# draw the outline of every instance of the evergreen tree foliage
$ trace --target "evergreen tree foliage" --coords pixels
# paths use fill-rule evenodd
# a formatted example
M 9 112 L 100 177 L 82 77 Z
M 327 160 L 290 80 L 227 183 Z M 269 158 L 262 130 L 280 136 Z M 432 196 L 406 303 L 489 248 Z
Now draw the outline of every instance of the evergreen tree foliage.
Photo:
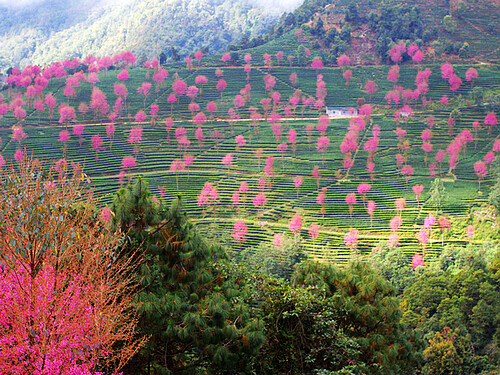
M 500 253 L 496 247 L 472 248 L 463 249 L 445 249 L 437 261 L 427 266 L 426 271 L 409 287 L 405 291 L 401 306 L 403 310 L 403 323 L 410 329 L 421 333 L 430 342 L 424 354 L 427 360 L 426 366 L 430 374 L 453 373 L 478 373 L 486 371 L 499 364 L 500 354 L 498 347 L 498 340 L 500 336 L 500 312 L 498 266 L 500 262 Z M 450 363 L 446 358 L 452 356 Z M 455 367 L 460 364 L 460 371 Z M 461 348 L 465 345 L 467 349 Z
M 259 282 L 259 294 L 262 301 L 260 308 L 265 324 L 268 339 L 255 361 L 257 374 L 357 374 L 364 366 L 360 359 L 361 355 L 358 344 L 355 339 L 349 337 L 339 325 L 337 319 L 340 314 L 333 300 L 327 296 L 325 292 L 314 286 L 293 286 L 286 282 L 267 277 L 262 277 Z
M 248 302 L 246 278 L 234 278 L 224 262 L 225 254 L 221 247 L 206 245 L 182 211 L 182 200 L 180 196 L 169 208 L 162 201 L 153 202 L 146 182 L 139 178 L 133 185 L 122 189 L 116 195 L 111 208 L 115 212 L 114 223 L 128 233 L 128 240 L 123 246 L 130 249 L 140 246 L 143 261 L 138 272 L 143 286 L 136 297 L 141 316 L 139 326 L 141 333 L 148 336 L 149 340 L 138 356 L 132 360 L 125 372 L 138 374 L 227 373 L 244 372 L 248 370 L 251 360 L 264 340 L 262 323 L 252 317 L 251 309 Z
M 405 332 L 400 321 L 401 313 L 398 300 L 393 294 L 393 287 L 369 267 L 368 263 L 354 262 L 344 269 L 331 265 L 315 263 L 306 261 L 297 268 L 295 283 L 299 286 L 314 286 L 324 291 L 325 295 L 336 311 L 337 328 L 342 330 L 349 337 L 354 339 L 359 346 L 361 353 L 360 360 L 366 364 L 361 368 L 364 373 L 379 374 L 400 373 L 416 367 L 420 361 L 421 339 L 409 332 Z
M 385 243 L 380 243 L 370 255 L 369 261 L 375 271 L 381 275 L 384 279 L 392 284 L 392 285 L 397 296 L 401 295 L 406 288 L 413 283 L 415 276 L 415 272 L 411 269 L 410 260 L 398 247 L 390 247 Z

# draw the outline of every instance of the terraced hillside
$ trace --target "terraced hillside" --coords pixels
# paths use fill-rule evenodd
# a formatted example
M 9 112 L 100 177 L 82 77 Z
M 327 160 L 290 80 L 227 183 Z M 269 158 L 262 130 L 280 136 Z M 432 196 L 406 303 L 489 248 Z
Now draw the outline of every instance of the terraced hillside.
M 486 101 L 471 94 L 474 86 L 486 99 L 498 92 L 499 73 L 497 66 L 477 65 L 478 77 L 467 83 L 465 76 L 470 66 L 453 66 L 453 72 L 465 82 L 451 92 L 449 81 L 441 77 L 441 66 L 402 65 L 396 83 L 387 80 L 389 67 L 351 67 L 352 77 L 347 85 L 343 75 L 350 68 L 290 68 L 273 57 L 271 67 L 263 66 L 261 57 L 256 54 L 246 68 L 231 66 L 210 67 L 202 60 L 191 68 L 167 69 L 169 76 L 161 80 L 158 75 L 164 68 L 128 69 L 129 79 L 122 81 L 116 79 L 120 69 L 80 75 L 78 86 L 67 77 L 52 78 L 44 90 L 30 98 L 22 84 L 3 90 L 3 108 L 11 108 L 0 118 L 1 155 L 8 160 L 22 152 L 54 162 L 63 159 L 70 166 L 71 162 L 82 164 L 91 184 L 105 205 L 116 190 L 138 175 L 146 177 L 157 198 L 169 201 L 180 192 L 187 213 L 210 238 L 230 245 L 237 252 L 276 240 L 276 233 L 301 240 L 300 245 L 308 255 L 321 260 L 343 262 L 355 251 L 368 254 L 380 241 L 397 240 L 409 260 L 416 251 L 429 257 L 439 253 L 443 246 L 498 239 L 495 214 L 486 202 L 492 179 L 492 164 L 485 164 L 488 171 L 479 188 L 474 164 L 480 160 L 490 161 L 500 150 L 497 127 L 484 124 L 487 114 L 492 112 Z M 325 118 L 325 107 L 361 109 L 360 116 Z M 33 107 L 36 99 L 47 98 L 49 91 L 57 100 L 52 119 L 48 108 L 41 112 Z M 451 225 L 434 225 L 427 229 L 428 241 L 419 236 L 429 214 L 448 219 Z M 426 68 L 432 72 L 427 80 L 429 92 L 415 94 L 415 77 Z M 439 206 L 430 190 L 435 180 L 440 177 L 446 191 Z M 248 231 L 241 242 L 231 236 L 236 221 L 243 221 Z M 58 112 L 61 106 L 75 109 L 76 118 L 65 121 Z M 348 245 L 345 236 L 352 227 L 360 231 L 353 247 Z M 427 128 L 432 149 L 424 153 L 422 134 Z M 294 235 L 289 226 L 295 214 L 300 214 L 301 222 Z M 399 104 L 386 100 L 387 92 L 398 92 Z M 125 84 L 128 95 L 116 94 L 115 84 Z M 313 240 L 308 232 L 312 224 L 319 226 L 318 236 Z M 346 198 L 351 192 L 357 197 L 350 212 Z M 376 91 L 370 95 L 365 85 L 369 81 L 376 82 Z M 133 157 L 137 165 L 124 167 L 124 157 Z M 369 200 L 376 204 L 372 217 L 366 212 Z M 364 196 L 358 190 L 361 183 L 372 187 Z M 468 238 L 465 231 L 470 224 L 475 228 L 474 237 Z M 389 226 L 394 216 L 402 218 L 402 225 Z M 423 185 L 423 191 L 417 201 L 414 185 Z M 97 88 L 106 98 L 105 105 L 98 105 L 99 97 Z M 404 208 L 397 209 L 394 202 L 405 198 Z M 202 191 L 207 181 L 213 186 L 204 188 L 208 194 L 204 199 Z M 62 131 L 67 131 L 70 138 L 63 142 Z M 299 188 L 293 183 L 298 177 L 303 181 Z M 21 116 L 16 108 L 26 110 L 26 117 Z M 94 143 L 98 134 L 103 144 Z M 142 109 L 146 118 L 136 116 Z M 140 87 L 147 95 L 136 93 Z M 450 117 L 455 121 L 450 130 Z

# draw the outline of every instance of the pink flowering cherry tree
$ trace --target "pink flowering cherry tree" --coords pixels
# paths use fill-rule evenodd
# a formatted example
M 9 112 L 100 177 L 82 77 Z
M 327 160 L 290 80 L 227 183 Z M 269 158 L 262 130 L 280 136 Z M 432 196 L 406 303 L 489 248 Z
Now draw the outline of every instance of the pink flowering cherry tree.
M 359 232 L 356 228 L 350 228 L 349 232 L 344 236 L 344 242 L 351 250 L 352 251 L 356 251 L 357 247 Z
M 315 242 L 319 235 L 319 226 L 315 223 L 313 223 L 309 228 L 308 233 L 313 243 L 313 250 L 315 247 Z
M 302 228 L 302 218 L 300 214 L 301 213 L 296 213 L 292 218 L 289 223 L 289 228 L 296 237 L 300 235 L 300 231 Z
M 246 226 L 244 221 L 243 220 L 239 220 L 234 223 L 234 230 L 235 231 L 231 232 L 231 235 L 234 239 L 239 245 L 241 249 L 241 242 L 245 240 L 245 236 L 248 232 L 248 228 Z
M 418 267 L 420 266 L 424 267 L 425 265 L 423 257 L 421 256 L 417 253 L 416 252 L 412 258 L 412 270 L 414 270 Z
M 370 226 L 372 227 L 373 222 L 373 218 L 376 207 L 376 205 L 374 201 L 373 200 L 369 200 L 366 208 L 367 212 L 370 217 Z
M 351 218 L 352 218 L 353 210 L 354 210 L 354 206 L 356 203 L 356 197 L 355 193 L 351 192 L 353 193 L 348 193 L 345 198 L 345 200 L 349 207 L 349 213 Z

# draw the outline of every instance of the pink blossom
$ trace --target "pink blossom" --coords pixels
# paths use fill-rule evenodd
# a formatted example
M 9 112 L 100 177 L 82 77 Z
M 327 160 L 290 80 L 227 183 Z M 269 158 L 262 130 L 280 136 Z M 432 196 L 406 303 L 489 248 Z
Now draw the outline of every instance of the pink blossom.
M 323 204 L 326 197 L 326 192 L 324 191 L 322 191 L 318 193 L 317 199 L 317 203 L 321 205 Z
M 349 86 L 349 83 L 352 76 L 352 70 L 348 69 L 350 70 L 346 70 L 343 74 L 343 78 L 344 78 L 346 82 L 346 86 Z
M 112 212 L 109 207 L 105 206 L 101 211 L 100 215 L 103 222 L 109 222 L 112 216 Z
M 474 170 L 479 178 L 481 179 L 485 177 L 486 177 L 487 173 L 488 173 L 486 165 L 486 163 L 480 160 L 474 163 Z
M 246 143 L 246 139 L 241 135 L 239 135 L 235 137 L 235 140 L 238 146 L 239 147 L 243 147 Z
M 498 121 L 494 112 L 488 112 L 486 116 L 485 117 L 484 122 L 485 124 L 491 126 L 489 127 L 496 126 L 498 123 Z
M 413 167 L 410 166 L 410 165 L 406 165 L 402 167 L 401 174 L 406 177 L 411 177 L 413 175 L 414 171 Z
M 288 147 L 287 143 L 280 143 L 279 145 L 278 143 L 277 150 L 280 152 L 284 153 L 286 152 Z
M 337 64 L 341 67 L 342 67 L 350 65 L 350 61 L 349 57 L 345 54 L 342 54 L 337 60 Z
M 474 235 L 475 229 L 473 225 L 468 225 L 467 229 L 466 230 L 466 236 L 471 239 L 475 236 Z
M 174 159 L 171 164 L 169 170 L 169 171 L 174 172 L 185 171 L 185 164 L 183 160 L 179 159 Z
M 321 153 L 327 152 L 326 151 L 330 142 L 330 140 L 328 137 L 324 136 L 321 136 L 317 139 L 316 150 Z
M 419 266 L 425 266 L 425 264 L 423 259 L 418 253 L 414 253 L 416 254 L 412 257 L 412 270 L 414 270 Z
M 426 227 L 422 227 L 421 229 L 420 227 L 418 238 L 419 242 L 424 246 L 426 245 L 429 239 L 429 235 L 428 231 Z
M 183 157 L 183 161 L 185 166 L 188 167 L 192 165 L 194 161 L 194 156 L 189 154 L 184 154 Z
M 295 179 L 294 177 L 293 184 L 294 182 L 294 187 L 297 189 L 299 189 L 303 182 L 303 179 L 300 177 L 296 177 Z
M 395 233 L 401 226 L 402 224 L 402 220 L 400 216 L 394 216 L 390 221 L 390 225 L 391 231 Z
M 422 131 L 421 138 L 423 142 L 429 141 L 432 137 L 431 131 L 428 129 L 426 129 Z
M 142 135 L 142 131 L 143 131 L 142 127 L 132 127 L 130 130 L 129 136 L 127 140 L 127 142 L 133 145 L 135 144 L 139 144 L 141 143 Z
M 359 231 L 355 228 L 350 228 L 349 232 L 344 236 L 344 241 L 346 245 L 347 246 L 351 248 L 355 247 L 358 241 L 358 239 Z
M 248 230 L 246 226 L 244 221 L 240 220 L 239 220 L 234 223 L 234 230 L 231 234 L 235 240 L 239 242 L 244 240 L 245 238 L 245 234 L 247 234 Z
M 151 107 L 150 115 L 153 117 L 157 117 L 158 116 L 159 106 L 156 104 L 152 104 Z
M 407 131 L 399 127 L 397 127 L 395 131 L 394 131 L 399 139 L 405 138 L 403 137 L 406 135 Z
M 43 183 L 43 186 L 46 190 L 51 191 L 52 191 L 56 190 L 57 186 L 57 184 L 55 180 L 51 180 L 53 181 L 47 181 Z
M 359 194 L 362 194 L 366 196 L 366 193 L 371 190 L 371 185 L 367 183 L 362 183 L 358 185 L 357 190 Z
M 390 235 L 388 239 L 388 246 L 391 247 L 396 247 L 399 243 L 399 238 L 396 233 L 394 233 Z
M 371 200 L 367 202 L 367 209 L 366 207 L 367 213 L 371 216 L 373 216 L 376 208 L 376 205 L 374 201 L 372 200 Z
M 403 41 L 401 41 L 401 42 L 393 46 L 388 52 L 388 53 L 393 63 L 398 63 L 403 60 L 402 59 L 402 54 L 406 51 L 406 47 Z
M 266 164 L 264 168 L 265 175 L 268 177 L 271 177 L 273 173 L 273 167 L 274 157 L 272 156 L 268 156 L 266 159 Z
M 127 169 L 132 168 L 136 166 L 136 159 L 132 156 L 125 156 L 122 161 L 122 167 L 123 169 Z
M 296 213 L 292 218 L 290 222 L 289 223 L 289 228 L 295 235 L 299 234 L 302 227 L 302 218 L 300 214 L 298 213 Z
M 472 67 L 470 67 L 466 72 L 466 80 L 469 82 L 474 79 L 478 78 L 478 73 L 476 69 Z
M 495 160 L 495 155 L 493 151 L 490 151 L 486 153 L 483 158 L 485 164 L 487 165 L 491 163 Z
M 395 200 L 394 204 L 397 211 L 403 211 L 405 207 L 406 203 L 406 200 L 403 198 L 399 198 Z
M 13 129 L 12 139 L 20 143 L 21 141 L 27 137 L 27 135 L 23 130 L 21 127 L 17 127 Z
M 225 155 L 222 160 L 222 164 L 226 166 L 230 166 L 232 164 L 233 158 L 232 154 L 230 153 L 229 153 Z
M 424 220 L 424 227 L 429 228 L 430 228 L 435 225 L 436 220 L 435 216 L 431 213 L 429 213 L 427 217 Z
M 424 186 L 420 184 L 421 185 L 417 184 L 413 186 L 412 189 L 416 196 L 416 200 L 418 201 L 421 196 L 422 193 L 424 189 Z
M 249 188 L 248 184 L 244 181 L 240 183 L 239 191 L 240 193 L 245 192 L 246 192 L 250 189 Z
M 136 113 L 135 118 L 135 122 L 140 123 L 145 121 L 147 117 L 143 110 L 140 110 Z
M 258 186 L 260 191 L 264 191 L 267 184 L 267 181 L 265 177 L 262 177 L 258 179 Z
M 172 88 L 174 92 L 177 96 L 180 96 L 184 95 L 187 89 L 187 85 L 182 79 L 178 79 L 172 84 Z
M 399 78 L 399 73 L 400 69 L 399 65 L 392 65 L 390 69 L 388 74 L 387 79 L 388 80 L 395 83 Z
M 311 68 L 316 69 L 323 69 L 324 65 L 322 61 L 318 58 L 315 58 L 311 64 Z
M 348 205 L 352 205 L 356 204 L 356 197 L 355 193 L 348 193 L 345 198 L 345 200 Z
M 443 150 L 438 150 L 435 157 L 435 160 L 440 163 L 443 161 L 446 154 L 447 153 Z
M 373 154 L 377 151 L 379 142 L 379 138 L 377 137 L 372 137 L 364 144 L 363 149 L 365 151 L 370 152 L 368 153 Z
M 121 81 L 125 81 L 129 79 L 129 74 L 127 70 L 123 70 L 117 75 L 117 79 Z
M 231 203 L 234 205 L 238 205 L 240 200 L 240 196 L 239 192 L 235 191 L 237 192 L 233 192 L 231 200 Z
M 432 151 L 433 147 L 433 145 L 429 142 L 424 142 L 421 147 L 423 151 L 427 153 Z
M 443 79 L 449 79 L 452 75 L 454 72 L 454 70 L 451 64 L 449 63 L 444 63 L 441 67 L 441 74 Z
M 218 91 L 222 91 L 226 89 L 227 85 L 226 81 L 224 79 L 220 79 L 217 84 L 216 87 L 216 88 Z
M 261 193 L 256 195 L 252 202 L 255 207 L 264 207 L 266 203 L 267 200 L 265 194 L 263 193 Z
M 103 145 L 103 141 L 99 134 L 96 134 L 91 137 L 91 150 L 93 150 L 97 152 L 105 148 L 101 145 Z
M 59 159 L 55 164 L 55 170 L 59 173 L 63 173 L 66 171 L 67 165 L 67 161 L 64 159 Z
M 15 153 L 14 158 L 17 162 L 21 163 L 22 162 L 24 158 L 24 154 L 22 150 L 17 149 Z
M 500 139 L 496 139 L 494 142 L 492 149 L 492 151 L 497 153 L 500 152 Z
M 272 244 L 277 248 L 281 247 L 281 246 L 284 242 L 284 236 L 280 233 L 275 233 L 273 239 Z
M 317 224 L 312 224 L 309 229 L 308 232 L 309 235 L 313 241 L 313 242 L 318 238 L 319 234 L 319 228 Z

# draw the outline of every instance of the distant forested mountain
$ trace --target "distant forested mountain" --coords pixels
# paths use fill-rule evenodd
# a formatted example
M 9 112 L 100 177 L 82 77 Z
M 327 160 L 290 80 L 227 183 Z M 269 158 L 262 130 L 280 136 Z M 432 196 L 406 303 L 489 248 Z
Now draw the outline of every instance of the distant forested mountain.
M 31 5 L 6 8 L 0 6 L 0 71 L 12 66 L 22 66 L 30 64 L 44 64 L 73 57 L 84 57 L 90 54 L 99 55 L 110 55 L 122 50 L 130 49 L 139 56 L 144 55 L 149 58 L 163 52 L 169 55 L 173 46 L 182 57 L 203 47 L 208 48 L 210 53 L 224 50 L 228 44 L 238 40 L 245 34 L 252 37 L 266 33 L 277 20 L 278 14 L 274 11 L 257 6 L 255 1 L 221 0 L 44 0 L 28 1 Z

